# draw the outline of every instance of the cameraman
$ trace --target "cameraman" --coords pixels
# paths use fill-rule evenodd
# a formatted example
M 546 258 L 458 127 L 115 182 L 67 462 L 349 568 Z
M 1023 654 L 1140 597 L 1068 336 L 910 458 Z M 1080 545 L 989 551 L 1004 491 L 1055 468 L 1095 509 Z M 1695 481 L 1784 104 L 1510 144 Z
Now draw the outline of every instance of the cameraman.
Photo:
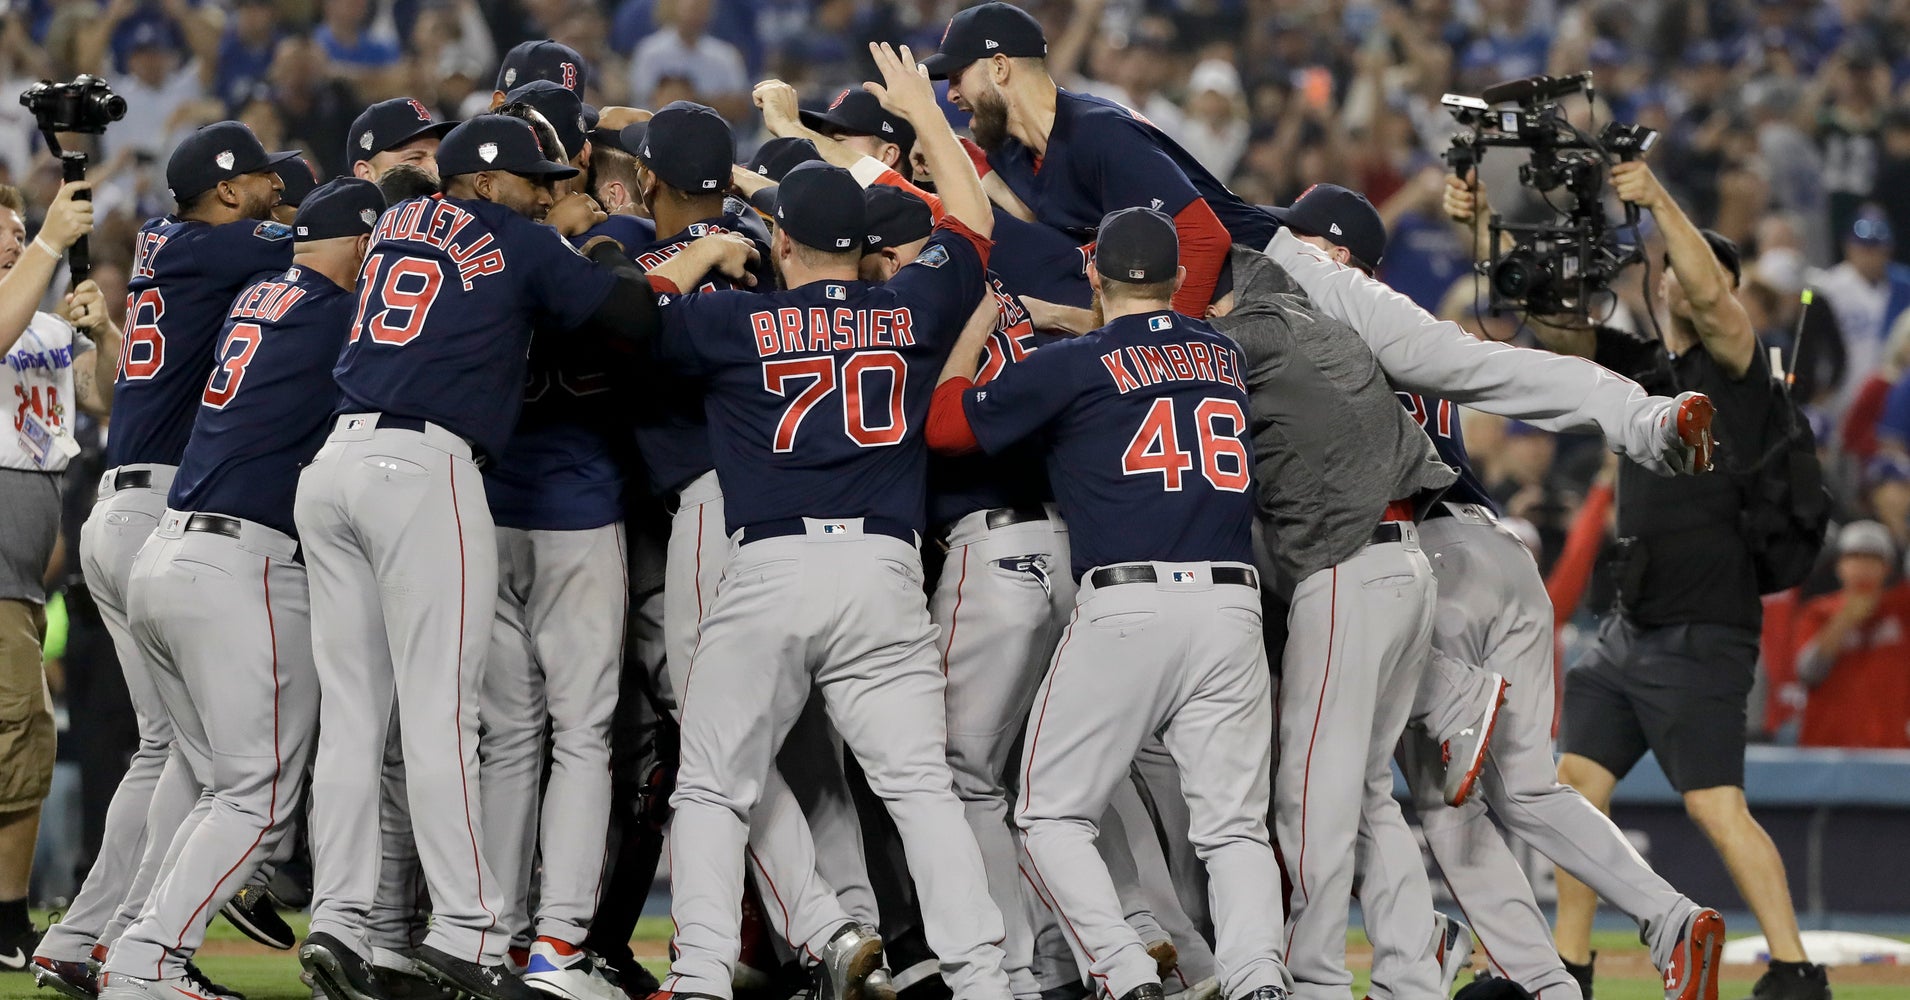
M 26 914 L 29 878 L 42 801 L 49 788 L 54 764 L 55 728 L 43 670 L 41 642 L 45 626 L 43 581 L 60 529 L 62 471 L 77 448 L 71 430 L 74 406 L 101 417 L 107 412 L 119 344 L 97 285 L 85 281 L 66 299 L 75 323 L 37 310 L 67 248 L 91 229 L 93 213 L 84 182 L 61 187 L 36 238 L 27 242 L 22 197 L 16 188 L 0 185 L 0 337 L 0 403 L 11 416 L 11 428 L 0 428 L 0 561 L 0 954 L 29 954 L 38 942 Z M 92 340 L 74 326 L 94 332 Z
M 1766 417 L 1783 401 L 1747 314 L 1734 295 L 1741 264 L 1732 241 L 1694 226 L 1645 164 L 1633 160 L 1612 168 L 1612 187 L 1618 198 L 1650 211 L 1666 242 L 1665 270 L 1655 291 L 1667 320 L 1659 343 L 1603 326 L 1551 329 L 1571 341 L 1569 348 L 1657 393 L 1696 389 L 1716 402 L 1717 474 L 1663 479 L 1629 462 L 1620 467 L 1617 522 L 1624 553 L 1617 568 L 1621 605 L 1605 621 L 1595 648 L 1565 679 L 1559 777 L 1607 812 L 1614 784 L 1649 750 L 1653 751 L 1690 816 L 1712 841 L 1769 941 L 1772 963 L 1753 991 L 1757 1000 L 1829 998 L 1824 968 L 1807 964 L 1781 857 L 1748 808 L 1742 789 L 1747 703 L 1757 669 L 1762 607 L 1753 554 L 1739 530 L 1747 501 L 1738 478 L 1721 471 L 1748 469 L 1770 446 Z M 1561 871 L 1555 944 L 1590 994 L 1590 933 L 1596 895 Z M 1482 189 L 1452 177 L 1444 202 L 1453 219 L 1483 229 L 1491 216 Z

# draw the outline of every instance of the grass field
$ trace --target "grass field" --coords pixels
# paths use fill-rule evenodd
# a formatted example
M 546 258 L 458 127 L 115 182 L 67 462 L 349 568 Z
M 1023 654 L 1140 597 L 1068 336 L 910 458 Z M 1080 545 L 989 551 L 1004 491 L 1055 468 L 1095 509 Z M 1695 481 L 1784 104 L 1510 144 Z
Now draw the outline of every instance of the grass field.
M 246 993 L 250 1000 L 309 1000 L 309 991 L 299 982 L 297 961 L 290 953 L 269 951 L 246 940 L 222 920 L 215 920 L 199 962 L 209 975 L 223 984 Z M 1596 983 L 1596 1000 L 1661 1000 L 1662 990 L 1645 951 L 1630 932 L 1598 933 L 1594 942 L 1599 954 L 1599 973 Z M 1832 971 L 1835 1000 L 1900 1000 L 1910 996 L 1910 968 L 1872 967 Z M 646 918 L 637 930 L 637 951 L 654 971 L 662 972 L 669 922 L 662 918 Z M 29 974 L 0 974 L 0 1000 L 52 1000 L 58 995 L 46 990 L 36 991 Z M 1726 966 L 1720 1000 L 1742 1000 L 1762 967 Z M 1363 936 L 1355 932 L 1349 939 L 1349 954 L 1356 978 L 1354 997 L 1361 996 L 1366 982 L 1367 947 Z M 303 931 L 303 915 L 288 915 L 296 927 Z M 45 914 L 35 914 L 44 923 Z

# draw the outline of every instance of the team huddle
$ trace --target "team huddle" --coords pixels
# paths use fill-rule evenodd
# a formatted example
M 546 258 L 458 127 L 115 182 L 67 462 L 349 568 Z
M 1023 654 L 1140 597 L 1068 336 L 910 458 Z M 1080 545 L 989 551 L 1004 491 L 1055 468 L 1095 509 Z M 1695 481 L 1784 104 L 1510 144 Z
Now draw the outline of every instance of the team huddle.
M 1373 998 L 1446 995 L 1472 934 L 1436 911 L 1419 848 L 1392 793 L 1396 754 L 1435 855 L 1501 975 L 1548 999 L 1579 996 L 1497 820 L 1637 920 L 1672 1000 L 1715 1000 L 1723 921 L 1657 877 L 1604 815 L 1554 779 L 1551 611 L 1534 563 L 1470 471 L 1453 405 L 1604 435 L 1612 451 L 1667 476 L 1709 467 L 1711 406 L 1703 395 L 1656 396 L 1587 362 L 1478 340 L 1374 280 L 1387 233 L 1364 196 L 1323 184 L 1282 210 L 1244 204 L 1152 125 L 1117 104 L 1055 88 L 1039 24 L 1013 5 L 992 2 L 956 14 L 936 55 L 871 46 L 882 79 L 810 113 L 776 80 L 754 94 L 774 140 L 743 167 L 728 123 L 684 101 L 650 112 L 583 105 L 583 60 L 552 41 L 512 50 L 490 112 L 453 126 L 404 98 L 367 108 L 348 136 L 355 175 L 318 186 L 295 153 L 269 153 L 239 121 L 202 127 L 172 152 L 166 176 L 180 210 L 140 230 L 99 497 L 81 537 L 84 572 L 131 682 L 141 746 L 113 801 L 100 859 L 33 959 L 39 981 L 79 1000 L 212 1000 L 233 996 L 191 965 L 210 920 L 291 857 L 304 811 L 313 869 L 312 921 L 299 961 L 331 1000 L 734 995 L 746 897 L 827 1000 L 891 1000 L 906 977 L 885 952 L 878 899 L 842 748 L 893 824 L 936 972 L 959 1000 L 1086 996 L 1139 1000 L 1345 1000 L 1348 906 L 1357 892 L 1374 945 Z M 628 960 L 629 858 L 635 830 L 612 767 L 631 713 L 655 713 L 678 740 L 674 785 L 645 786 L 647 818 L 668 825 L 673 961 L 660 985 Z M 944 79 L 975 140 L 955 136 L 930 81 Z

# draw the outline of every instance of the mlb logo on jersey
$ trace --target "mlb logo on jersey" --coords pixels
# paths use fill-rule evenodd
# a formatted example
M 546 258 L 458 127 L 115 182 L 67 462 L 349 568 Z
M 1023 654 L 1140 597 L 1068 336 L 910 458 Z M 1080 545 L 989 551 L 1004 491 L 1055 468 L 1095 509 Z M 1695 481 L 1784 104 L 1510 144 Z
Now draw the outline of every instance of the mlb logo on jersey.
M 824 534 L 844 534 L 848 532 L 849 526 L 845 523 L 836 522 L 838 523 L 828 523 L 821 525 L 821 529 Z
M 1196 573 L 1192 571 L 1178 570 L 1172 572 L 1172 582 L 1179 584 L 1190 584 L 1198 582 L 1198 578 Z
M 707 235 L 710 230 L 710 226 L 705 223 L 697 223 L 690 226 L 688 230 L 689 235 L 693 237 L 701 237 Z
M 374 426 L 374 422 L 373 418 L 365 417 L 351 417 L 347 419 L 345 430 L 354 431 L 363 430 Z
M 841 301 L 846 300 L 846 290 L 845 286 L 833 284 L 825 285 L 825 297 L 831 300 Z
M 1156 332 L 1164 331 L 1173 327 L 1173 319 L 1169 316 L 1161 315 L 1150 318 L 1149 323 L 1150 330 Z

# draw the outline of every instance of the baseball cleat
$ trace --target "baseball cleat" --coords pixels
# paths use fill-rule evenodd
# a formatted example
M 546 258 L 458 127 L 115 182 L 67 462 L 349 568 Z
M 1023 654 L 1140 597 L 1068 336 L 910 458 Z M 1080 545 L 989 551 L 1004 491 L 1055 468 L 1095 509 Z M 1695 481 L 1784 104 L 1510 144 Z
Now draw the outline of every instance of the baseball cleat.
M 455 994 L 423 976 L 415 960 L 408 953 L 374 947 L 370 962 L 377 990 L 387 1000 L 455 1000 Z
M 816 971 L 817 979 L 816 1000 L 895 1000 L 896 990 L 888 973 L 882 969 L 883 942 L 873 929 L 851 922 L 839 928 L 822 950 Z
M 86 961 L 60 961 L 36 955 L 32 960 L 32 971 L 37 987 L 53 989 L 72 1000 L 95 1000 L 99 993 L 98 974 Z
M 540 937 L 531 947 L 524 979 L 531 988 L 568 1000 L 625 1000 L 623 991 L 601 972 L 593 958 L 581 947 L 547 937 Z
M 1715 443 L 1711 430 L 1716 410 L 1713 403 L 1705 394 L 1687 391 L 1676 397 L 1675 434 L 1683 449 L 1680 462 L 1673 464 L 1679 473 L 1711 472 Z
M 1749 1000 L 1831 1000 L 1832 995 L 1825 966 L 1820 964 L 1788 963 L 1781 966 L 1773 962 L 1756 982 Z
M 237 990 L 221 985 L 211 980 L 192 960 L 188 959 L 184 964 L 183 977 L 208 994 L 224 1000 L 246 1000 L 245 995 Z M 106 987 L 102 976 L 102 993 Z M 162 983 L 170 980 L 161 980 Z
M 1289 993 L 1281 986 L 1270 985 L 1259 987 L 1237 999 L 1239 1000 L 1289 1000 Z
M 545 1000 L 546 994 L 532 988 L 506 963 L 487 968 L 452 956 L 430 945 L 421 945 L 415 954 L 424 976 L 457 993 L 476 1000 Z
M 297 952 L 301 966 L 312 975 L 315 988 L 321 989 L 332 1000 L 385 1000 L 371 966 L 365 960 L 333 935 L 322 931 L 309 934 Z
M 250 884 L 239 889 L 220 910 L 220 914 L 245 936 L 258 943 L 276 950 L 290 951 L 297 943 L 296 934 L 278 912 L 266 889 L 262 885 Z
M 1442 996 L 1450 996 L 1457 977 L 1469 965 L 1474 946 L 1471 930 L 1466 924 L 1443 913 L 1435 913 L 1434 955 L 1440 967 Z
M 1171 940 L 1163 939 L 1146 945 L 1146 951 L 1157 962 L 1157 975 L 1164 979 L 1178 968 L 1178 952 Z
M 1593 988 L 1594 970 L 1597 951 L 1591 951 L 1585 963 L 1581 964 L 1572 962 L 1561 957 L 1561 962 L 1569 975 L 1578 983 L 1583 1000 L 1594 1000 Z
M 1717 1000 L 1719 963 L 1725 936 L 1724 922 L 1716 909 L 1700 908 L 1687 918 L 1683 932 L 1664 971 L 1664 1000 Z
M 1132 989 L 1123 995 L 1119 1000 L 1163 1000 L 1164 996 L 1162 986 L 1157 983 L 1146 983 Z
M 660 982 L 650 971 L 635 961 L 626 948 L 624 954 L 615 958 L 599 955 L 594 955 L 594 960 L 598 965 L 600 973 L 617 986 L 628 1000 L 645 1000 L 660 989 Z
M 145 979 L 112 972 L 101 975 L 100 996 L 103 1000 L 221 1000 L 220 995 L 209 991 L 199 983 L 186 976 L 157 979 Z
M 1491 737 L 1506 699 L 1507 682 L 1501 675 L 1493 673 L 1488 686 L 1488 697 L 1477 718 L 1453 737 L 1442 744 L 1442 754 L 1446 768 L 1442 784 L 1442 796 L 1449 806 L 1460 806 L 1470 797 L 1485 763 Z
M 1221 989 L 1219 982 L 1215 977 L 1208 977 L 1189 985 L 1181 991 L 1166 995 L 1171 1000 L 1219 1000 Z

